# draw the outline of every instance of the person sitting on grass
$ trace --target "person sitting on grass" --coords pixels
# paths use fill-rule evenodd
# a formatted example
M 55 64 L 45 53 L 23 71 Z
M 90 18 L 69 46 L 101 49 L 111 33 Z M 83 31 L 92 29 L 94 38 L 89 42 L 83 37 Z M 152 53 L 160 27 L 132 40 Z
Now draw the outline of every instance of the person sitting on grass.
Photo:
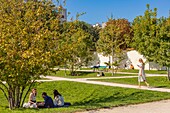
M 31 94 L 30 92 L 29 101 L 31 104 L 36 103 L 36 99 L 37 91 L 35 88 L 33 88 Z
M 37 90 L 34 88 L 33 88 L 29 96 L 29 98 L 28 103 L 24 103 L 23 106 L 25 108 L 37 108 L 36 100 Z
M 60 107 L 64 106 L 64 99 L 62 95 L 56 90 L 55 89 L 53 93 L 54 95 L 54 106 L 56 107 Z
M 42 107 L 47 108 L 54 108 L 54 104 L 52 98 L 48 96 L 46 92 L 44 92 L 43 91 L 42 96 L 44 99 L 44 103 L 43 104 L 44 106 Z
M 36 104 L 36 100 L 37 90 L 34 88 L 33 88 L 31 93 L 30 94 L 29 99 L 30 107 L 36 108 L 37 107 Z

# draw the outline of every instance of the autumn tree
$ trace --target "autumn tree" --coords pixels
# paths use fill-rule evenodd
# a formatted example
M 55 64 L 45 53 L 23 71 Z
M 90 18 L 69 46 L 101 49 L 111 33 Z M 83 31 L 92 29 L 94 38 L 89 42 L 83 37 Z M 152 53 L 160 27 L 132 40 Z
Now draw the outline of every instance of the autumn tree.
M 60 21 L 60 17 L 59 13 L 55 12 L 55 8 L 53 3 L 48 0 L 28 0 L 25 2 L 22 0 L 0 0 L 0 59 L 0 89 L 4 94 L 6 98 L 9 103 L 9 109 L 13 109 L 22 105 L 26 96 L 28 92 L 35 82 L 36 79 L 40 77 L 41 74 L 43 74 L 55 64 L 58 54 L 57 48 L 58 46 L 58 40 L 61 28 L 59 27 L 61 26 Z
M 99 36 L 101 36 L 100 37 L 97 43 L 97 51 L 101 53 L 106 56 L 112 56 L 112 64 L 117 64 L 116 62 L 120 60 L 122 58 L 122 54 L 123 50 L 124 50 L 128 47 L 129 43 L 131 40 L 132 36 L 130 22 L 127 21 L 129 20 L 123 19 L 109 19 L 107 23 L 106 21 L 106 25 L 105 28 L 101 29 Z

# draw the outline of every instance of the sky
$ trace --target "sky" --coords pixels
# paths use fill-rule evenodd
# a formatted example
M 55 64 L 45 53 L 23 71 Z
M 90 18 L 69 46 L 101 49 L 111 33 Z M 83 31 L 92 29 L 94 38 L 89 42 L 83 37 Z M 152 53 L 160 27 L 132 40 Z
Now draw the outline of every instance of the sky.
M 119 18 L 123 18 L 128 19 L 131 23 L 135 17 L 141 15 L 143 15 L 146 9 L 146 4 L 150 4 L 150 9 L 158 8 L 158 17 L 165 16 L 163 17 L 167 17 L 169 16 L 170 4 L 170 0 L 67 0 L 65 8 L 67 8 L 67 11 L 71 13 L 68 17 L 68 22 L 72 16 L 74 20 L 75 19 L 77 13 L 81 13 L 86 12 L 86 14 L 82 15 L 79 19 L 79 20 L 84 21 L 90 24 L 94 24 L 99 23 L 106 22 L 111 15 L 113 15 L 113 18 L 117 19 Z

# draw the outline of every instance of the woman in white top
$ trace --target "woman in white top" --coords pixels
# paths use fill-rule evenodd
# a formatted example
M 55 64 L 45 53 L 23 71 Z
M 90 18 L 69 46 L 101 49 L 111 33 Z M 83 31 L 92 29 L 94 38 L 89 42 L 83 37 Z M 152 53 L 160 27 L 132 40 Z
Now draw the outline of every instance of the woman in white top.
M 140 82 L 145 82 L 145 83 L 149 88 L 149 84 L 146 82 L 146 77 L 144 69 L 145 68 L 145 64 L 141 58 L 139 60 L 139 64 L 137 66 L 139 67 L 139 71 L 138 78 L 139 87 L 141 87 Z
M 29 101 L 28 102 L 30 106 L 30 108 L 37 108 L 36 101 L 37 90 L 34 88 L 33 87 L 32 91 L 29 96 Z
M 32 91 L 29 96 L 29 103 L 36 103 L 36 99 L 37 91 L 34 87 L 34 89 L 32 89 Z
M 53 94 L 54 92 L 54 102 L 53 102 L 55 107 L 59 107 L 64 106 L 64 99 L 60 93 L 56 90 L 54 90 Z
M 36 100 L 37 90 L 35 88 L 31 90 L 33 91 L 30 93 L 28 103 L 24 103 L 23 106 L 25 108 L 37 108 Z

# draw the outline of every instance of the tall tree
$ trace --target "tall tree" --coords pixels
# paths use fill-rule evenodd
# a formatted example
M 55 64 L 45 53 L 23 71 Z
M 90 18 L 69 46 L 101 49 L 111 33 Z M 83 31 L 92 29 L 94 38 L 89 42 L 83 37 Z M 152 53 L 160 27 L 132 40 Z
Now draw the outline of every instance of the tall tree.
M 58 52 L 57 50 L 58 40 L 61 28 L 60 27 L 60 15 L 54 12 L 55 8 L 53 3 L 48 0 L 28 0 L 25 2 L 22 0 L 1 0 L 0 3 L 0 62 L 0 89 L 4 94 L 6 98 L 9 103 L 9 109 L 13 109 L 22 105 L 27 94 L 29 90 L 35 82 L 35 81 L 40 75 L 45 73 L 49 68 L 53 66 L 54 62 L 56 62 Z M 24 96 L 24 90 L 27 93 Z M 2 82 L 5 81 L 6 83 Z
M 60 46 L 62 51 L 64 51 L 64 55 L 63 55 L 62 59 L 67 65 L 71 71 L 71 75 L 75 75 L 75 70 L 79 68 L 83 65 L 86 65 L 92 58 L 93 52 L 91 51 L 94 47 L 93 36 L 91 33 L 91 31 L 92 27 L 88 24 L 77 20 L 72 22 L 67 22 L 63 24 L 63 30 L 62 35 L 63 39 L 61 39 L 61 46 Z
M 166 66 L 169 67 L 170 65 L 169 56 L 170 58 L 170 19 L 168 18 L 160 17 L 162 18 L 157 18 L 157 9 L 155 8 L 153 12 L 151 9 L 150 10 L 148 3 L 147 5 L 147 9 L 144 14 L 143 16 L 139 16 L 134 19 L 133 26 L 132 26 L 134 34 L 133 43 L 133 47 L 138 51 L 145 56 L 148 61 L 153 61 L 157 63 L 162 66 Z M 170 75 L 168 77 L 170 80 Z
M 126 49 L 128 47 L 130 40 L 131 42 L 132 35 L 130 22 L 127 21 L 129 20 L 123 19 L 109 19 L 107 23 L 106 21 L 106 25 L 105 28 L 101 29 L 100 33 L 100 37 L 97 43 L 97 51 L 103 53 L 103 55 L 108 56 L 108 55 L 112 56 L 112 64 L 117 61 L 120 60 L 122 51 Z
M 134 34 L 133 42 L 135 42 L 132 44 L 135 49 L 140 53 L 145 56 L 148 61 L 152 61 L 155 60 L 151 57 L 149 56 L 154 56 L 157 49 L 159 45 L 158 40 L 157 42 L 158 37 L 159 27 L 156 26 L 159 24 L 159 23 L 157 19 L 157 9 L 155 8 L 153 12 L 149 7 L 149 5 L 147 5 L 147 9 L 144 14 L 144 16 L 139 16 L 134 19 L 132 26 Z
M 159 37 L 159 41 L 160 45 L 159 46 L 157 49 L 157 54 L 154 56 L 157 56 L 153 58 L 155 62 L 157 62 L 159 65 L 163 66 L 167 66 L 168 76 L 169 81 L 170 79 L 170 58 L 169 60 L 170 56 L 170 17 L 168 18 L 163 18 L 163 17 L 158 20 L 162 22 L 161 23 L 159 26 L 160 28 Z

